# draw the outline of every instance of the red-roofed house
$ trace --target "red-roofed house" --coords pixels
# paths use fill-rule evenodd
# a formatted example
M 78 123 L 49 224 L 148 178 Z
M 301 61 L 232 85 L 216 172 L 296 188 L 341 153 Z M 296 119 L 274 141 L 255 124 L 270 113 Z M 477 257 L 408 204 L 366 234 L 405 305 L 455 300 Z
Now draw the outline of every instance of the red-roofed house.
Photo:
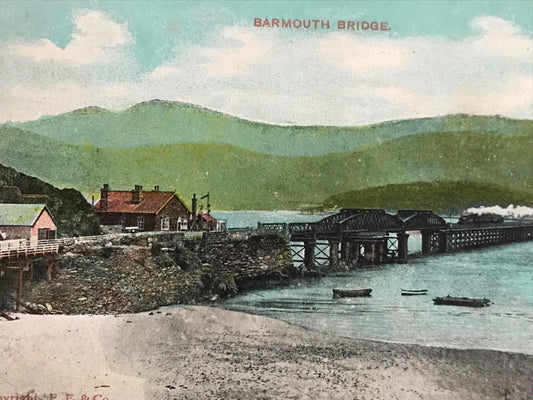
M 129 230 L 149 231 L 168 230 L 184 230 L 188 229 L 191 212 L 182 200 L 173 192 L 166 192 L 160 191 L 157 185 L 153 191 L 143 191 L 142 186 L 136 185 L 133 191 L 110 191 L 106 183 L 101 190 L 101 198 L 94 208 L 101 225 L 111 225 L 120 226 L 124 229 Z
M 196 217 L 199 221 L 199 230 L 218 231 L 222 231 L 226 230 L 225 221 L 218 220 L 211 215 L 207 213 L 201 213 Z

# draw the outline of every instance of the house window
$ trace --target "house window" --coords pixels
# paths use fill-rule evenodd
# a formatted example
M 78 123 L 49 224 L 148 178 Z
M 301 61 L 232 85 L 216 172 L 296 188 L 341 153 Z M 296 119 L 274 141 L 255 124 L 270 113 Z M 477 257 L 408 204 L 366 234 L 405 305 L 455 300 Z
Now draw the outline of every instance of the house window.
M 144 216 L 139 216 L 137 219 L 137 225 L 138 229 L 143 230 L 145 226 L 145 221 Z
M 178 222 L 179 230 L 188 230 L 189 228 L 189 222 L 186 218 L 182 218 L 180 217 Z
M 119 220 L 119 225 L 121 225 L 123 227 L 127 226 L 126 225 L 126 218 L 123 216 L 121 216 Z
M 170 217 L 168 216 L 163 216 L 161 220 L 161 230 L 169 230 L 170 228 Z
M 52 231 L 48 228 L 41 228 L 39 229 L 38 230 L 38 240 L 41 240 L 52 239 L 52 235 L 50 232 Z

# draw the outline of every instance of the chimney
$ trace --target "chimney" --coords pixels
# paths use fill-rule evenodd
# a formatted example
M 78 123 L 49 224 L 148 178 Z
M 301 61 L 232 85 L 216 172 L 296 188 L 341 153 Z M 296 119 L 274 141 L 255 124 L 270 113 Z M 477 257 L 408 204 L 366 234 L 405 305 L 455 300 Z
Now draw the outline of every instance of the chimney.
M 141 202 L 142 200 L 142 186 L 140 185 L 135 185 L 134 191 L 133 189 L 132 192 L 132 202 L 133 204 L 137 204 Z
M 196 194 L 193 194 L 192 203 L 192 215 L 195 216 L 196 216 L 197 210 L 197 201 Z
M 109 195 L 109 184 L 104 184 L 102 189 L 101 187 L 101 193 L 99 207 L 99 211 L 103 212 L 107 212 L 108 207 Z
M 154 186 L 153 192 L 154 191 L 155 192 L 159 192 L 160 188 L 159 185 L 158 185 Z

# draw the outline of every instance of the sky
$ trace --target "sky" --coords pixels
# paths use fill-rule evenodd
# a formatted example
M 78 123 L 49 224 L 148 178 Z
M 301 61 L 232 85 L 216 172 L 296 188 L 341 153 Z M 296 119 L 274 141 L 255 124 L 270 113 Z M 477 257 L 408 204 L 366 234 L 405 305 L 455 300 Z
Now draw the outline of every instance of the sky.
M 533 1 L 371 1 L 98 1 L 3 1 L 0 13 L 0 122 L 32 120 L 90 106 L 121 110 L 143 101 L 157 99 L 190 103 L 251 120 L 278 124 L 355 126 L 393 120 L 459 113 L 505 116 L 515 118 L 533 119 Z M 384 30 L 341 29 L 340 21 L 355 23 L 377 22 Z M 294 26 L 314 20 L 309 28 Z M 291 27 L 283 27 L 281 20 L 291 21 Z M 270 26 L 278 18 L 280 27 Z

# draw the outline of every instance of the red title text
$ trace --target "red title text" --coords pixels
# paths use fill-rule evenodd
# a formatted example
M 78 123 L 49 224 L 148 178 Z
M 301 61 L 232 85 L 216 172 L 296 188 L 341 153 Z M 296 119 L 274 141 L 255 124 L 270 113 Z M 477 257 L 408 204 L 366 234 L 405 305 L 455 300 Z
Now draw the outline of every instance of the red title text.
M 332 29 L 354 31 L 391 31 L 387 21 L 367 21 L 345 20 L 338 20 L 332 23 L 328 20 L 318 19 L 294 19 L 272 18 L 254 18 L 254 27 L 269 28 L 283 28 L 306 29 Z

